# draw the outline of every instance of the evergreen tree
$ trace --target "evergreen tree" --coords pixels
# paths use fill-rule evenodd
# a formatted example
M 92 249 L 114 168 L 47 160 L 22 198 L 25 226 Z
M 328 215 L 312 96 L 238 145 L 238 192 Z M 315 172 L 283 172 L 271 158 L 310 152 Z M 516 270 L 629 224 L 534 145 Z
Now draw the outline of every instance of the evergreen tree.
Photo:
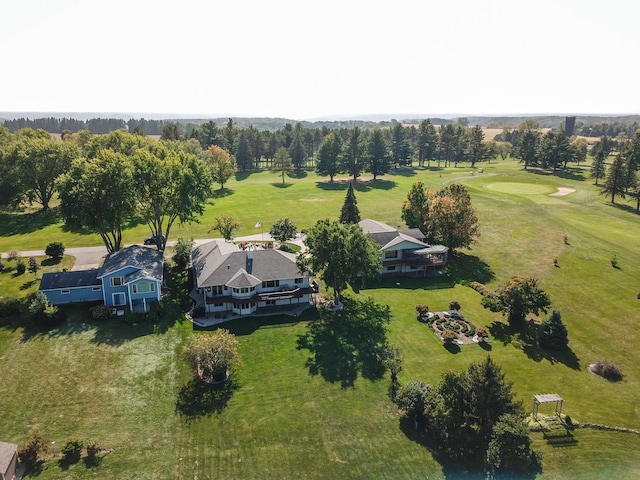
M 537 157 L 538 145 L 540 141 L 540 132 L 531 129 L 527 129 L 522 132 L 518 141 L 515 145 L 513 155 L 519 159 L 520 163 L 524 163 L 524 169 L 526 170 L 528 166 L 534 166 L 537 162 Z
M 302 141 L 301 134 L 296 134 L 293 138 L 292 142 L 288 149 L 289 154 L 292 160 L 293 166 L 298 173 L 303 167 L 306 159 L 306 152 L 305 147 Z
M 341 163 L 341 170 L 346 172 L 353 177 L 353 181 L 355 182 L 364 168 L 364 157 L 362 137 L 362 133 L 360 127 L 355 127 L 350 130 L 346 141 L 343 146 L 340 159 Z
M 430 161 L 435 159 L 438 151 L 438 136 L 435 128 L 428 118 L 421 122 L 418 129 L 417 144 L 417 152 L 418 162 L 420 167 L 424 166 L 425 159 L 427 162 L 427 166 L 429 166 Z
M 531 473 L 540 469 L 541 459 L 541 454 L 533 450 L 528 428 L 522 415 L 506 414 L 501 416 L 493 428 L 491 439 L 487 448 L 486 461 L 487 478 L 502 478 L 501 475 L 507 475 L 507 478 L 522 478 L 522 474 Z
M 252 155 L 249 146 L 247 135 L 243 129 L 240 133 L 235 157 L 239 169 L 244 172 L 250 170 L 252 165 Z
M 384 138 L 382 131 L 377 129 L 370 135 L 366 144 L 366 151 L 368 170 L 372 173 L 374 181 L 378 175 L 381 175 L 388 173 L 391 168 L 391 157 L 387 143 Z
M 621 154 L 618 155 L 609 168 L 605 182 L 600 192 L 605 195 L 610 193 L 611 197 L 611 203 L 615 203 L 615 196 L 618 195 L 623 198 L 625 198 L 626 182 L 627 179 L 625 165 Z
M 361 221 L 359 210 L 357 206 L 357 200 L 354 191 L 352 182 L 350 182 L 341 211 L 340 220 L 341 223 L 347 224 L 349 223 L 356 224 Z
M 339 162 L 342 146 L 341 137 L 334 132 L 331 132 L 323 139 L 318 149 L 316 165 L 316 173 L 321 176 L 330 176 L 330 182 L 333 183 L 334 176 L 340 173 L 340 162 Z
M 470 134 L 470 139 L 469 158 L 471 163 L 471 167 L 474 168 L 476 163 L 485 160 L 488 156 L 488 151 L 487 147 L 484 142 L 485 135 L 482 129 L 479 125 L 477 125 L 471 129 Z
M 401 123 L 396 123 L 391 132 L 391 151 L 393 163 L 397 166 L 403 166 L 410 162 L 411 150 L 411 146 L 405 127 L 403 127 Z
M 595 179 L 595 185 L 598 185 L 598 180 L 604 177 L 606 172 L 605 167 L 605 158 L 604 154 L 600 152 L 596 152 L 593 158 L 593 161 L 590 170 L 590 176 Z
M 538 329 L 538 342 L 541 347 L 556 350 L 560 350 L 565 349 L 568 345 L 568 334 L 566 326 L 562 321 L 560 312 L 556 310 L 553 310 L 552 314 L 542 322 Z

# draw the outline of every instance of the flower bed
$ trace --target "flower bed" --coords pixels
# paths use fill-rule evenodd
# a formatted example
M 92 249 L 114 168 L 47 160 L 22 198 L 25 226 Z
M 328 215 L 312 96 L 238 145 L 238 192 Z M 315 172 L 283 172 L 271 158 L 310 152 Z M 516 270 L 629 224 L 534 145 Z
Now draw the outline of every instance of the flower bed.
M 441 340 L 445 330 L 450 330 L 455 333 L 459 342 L 466 343 L 473 343 L 473 338 L 475 334 L 476 327 L 469 321 L 465 319 L 461 319 L 446 317 L 439 312 L 429 324 L 430 327 Z

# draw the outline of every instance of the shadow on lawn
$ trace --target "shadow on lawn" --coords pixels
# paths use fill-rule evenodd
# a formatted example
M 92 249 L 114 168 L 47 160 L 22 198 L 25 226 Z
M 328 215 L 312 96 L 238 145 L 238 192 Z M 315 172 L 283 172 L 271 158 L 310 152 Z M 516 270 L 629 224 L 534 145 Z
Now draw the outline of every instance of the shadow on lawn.
M 532 318 L 519 326 L 513 326 L 506 323 L 495 321 L 489 326 L 489 331 L 494 339 L 501 342 L 505 345 L 510 344 L 519 348 L 531 359 L 537 362 L 546 360 L 553 364 L 560 363 L 572 369 L 576 370 L 580 370 L 580 361 L 576 354 L 568 347 L 564 350 L 560 350 L 556 351 L 542 348 L 537 345 L 537 333 L 538 325 Z
M 305 364 L 311 376 L 320 375 L 327 381 L 340 383 L 343 388 L 352 387 L 359 373 L 364 378 L 375 380 L 382 378 L 386 369 L 381 361 L 383 351 L 387 343 L 386 336 L 386 326 L 391 319 L 389 306 L 376 304 L 371 298 L 361 301 L 343 298 L 343 309 L 339 311 L 320 311 L 320 319 L 308 324 L 308 333 L 298 337 L 298 349 L 307 349 L 311 353 Z
M 188 422 L 194 421 L 199 418 L 221 413 L 226 407 L 233 394 L 240 387 L 238 382 L 231 376 L 228 381 L 221 384 L 212 385 L 203 381 L 199 378 L 194 378 L 182 387 L 179 392 L 176 400 L 175 411 L 180 415 Z
M 353 183 L 354 190 L 358 192 L 367 192 L 375 189 L 386 190 L 390 190 L 398 185 L 396 182 L 392 180 L 375 179 L 377 180 L 358 181 Z M 348 180 L 339 179 L 341 180 L 336 180 L 332 183 L 327 181 L 316 181 L 316 187 L 326 191 L 346 191 L 350 183 L 352 183 L 352 179 L 347 181 Z
M 50 225 L 58 223 L 61 219 L 58 207 L 54 207 L 47 210 L 41 210 L 31 213 L 14 213 L 0 212 L 0 237 L 5 236 L 19 235 L 31 233 L 38 231 Z
M 460 252 L 455 252 L 449 256 L 449 262 L 447 266 L 447 274 L 455 284 L 475 281 L 482 283 L 487 283 L 494 279 L 494 273 L 489 265 L 477 256 L 465 254 Z

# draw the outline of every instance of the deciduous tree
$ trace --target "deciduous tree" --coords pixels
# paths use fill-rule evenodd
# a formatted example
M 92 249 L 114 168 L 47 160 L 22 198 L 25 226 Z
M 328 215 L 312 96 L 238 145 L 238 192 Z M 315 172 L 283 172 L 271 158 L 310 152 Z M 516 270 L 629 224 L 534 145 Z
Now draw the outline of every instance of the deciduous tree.
M 476 237 L 479 236 L 478 221 L 475 211 L 471 204 L 471 199 L 465 187 L 459 184 L 450 184 L 439 192 L 435 193 L 428 200 L 429 207 L 427 216 L 423 220 L 428 237 L 447 246 L 452 251 L 459 248 L 468 247 L 474 242 Z
M 536 278 L 513 276 L 510 281 L 500 286 L 497 290 L 495 295 L 485 295 L 482 299 L 482 305 L 490 310 L 494 312 L 501 312 L 508 317 L 509 322 L 514 325 L 519 324 L 523 322 L 527 314 L 532 313 L 537 315 L 541 312 L 546 313 L 548 308 L 551 304 L 549 297 L 539 286 Z
M 224 149 L 216 145 L 211 145 L 206 151 L 205 160 L 213 181 L 220 184 L 220 190 L 224 189 L 224 185 L 235 172 L 236 170 L 236 163 L 234 158 Z
M 312 270 L 319 273 L 321 278 L 329 287 L 333 289 L 336 302 L 340 303 L 341 293 L 347 285 L 354 285 L 359 281 L 364 281 L 378 276 L 381 266 L 380 254 L 378 245 L 366 235 L 357 224 L 344 224 L 337 221 L 319 220 L 308 232 L 305 241 L 307 248 L 306 252 L 298 256 L 298 264 L 301 270 Z
M 296 225 L 295 225 L 287 218 L 275 220 L 269 232 L 272 237 L 277 241 L 281 243 L 285 242 L 296 237 L 297 231 Z
M 411 228 L 418 228 L 424 233 L 426 233 L 425 220 L 429 211 L 429 199 L 432 194 L 428 194 L 423 182 L 414 182 L 403 203 L 401 217 L 407 226 Z
M 177 220 L 181 224 L 197 222 L 204 209 L 205 204 L 212 191 L 212 180 L 204 161 L 188 150 L 188 144 L 184 142 L 176 144 L 163 144 L 155 147 L 153 151 L 139 149 L 134 156 L 135 193 L 139 212 L 149 226 L 152 234 L 157 240 L 157 249 L 164 250 L 172 227 Z
M 212 227 L 209 231 L 213 230 L 217 230 L 224 239 L 226 241 L 230 241 L 233 237 L 233 232 L 241 227 L 241 223 L 232 215 L 227 215 L 223 214 L 215 218 L 214 223 Z
M 136 213 L 135 191 L 132 162 L 122 154 L 107 150 L 100 150 L 92 160 L 78 159 L 74 161 L 69 171 L 60 177 L 59 192 L 61 203 L 61 213 L 67 225 L 72 228 L 85 228 L 99 234 L 109 254 L 121 249 L 122 241 L 122 230 L 127 223 Z
M 196 333 L 190 336 L 184 348 L 182 356 L 185 362 L 195 374 L 205 381 L 209 383 L 226 379 L 229 369 L 241 363 L 241 359 L 237 349 L 238 342 L 234 335 L 225 329 L 219 329 L 212 333 Z

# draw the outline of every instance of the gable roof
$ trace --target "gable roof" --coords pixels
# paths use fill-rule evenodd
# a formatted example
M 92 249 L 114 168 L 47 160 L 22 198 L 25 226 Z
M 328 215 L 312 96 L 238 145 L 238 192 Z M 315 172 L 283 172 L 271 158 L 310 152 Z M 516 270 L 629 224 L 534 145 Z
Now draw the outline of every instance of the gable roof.
M 420 240 L 415 236 L 419 234 L 412 229 L 404 233 L 384 223 L 369 219 L 365 219 L 358 223 L 362 230 L 367 234 L 384 249 L 390 248 L 398 245 L 403 242 L 407 242 L 411 244 L 413 248 L 425 248 L 430 246 Z
M 226 243 L 220 240 L 215 240 L 194 248 L 192 252 L 192 261 L 198 287 L 225 285 L 233 287 L 254 286 L 261 282 L 269 280 L 292 279 L 303 275 L 298 268 L 295 262 L 295 255 L 273 249 L 242 251 L 236 245 Z
M 122 269 L 128 267 L 133 267 L 140 271 L 127 275 L 127 282 L 143 277 L 150 278 L 160 281 L 163 279 L 163 274 L 164 252 L 153 248 L 136 245 L 131 245 L 111 254 L 107 256 L 97 275 L 98 278 L 113 274 Z
M 89 270 L 58 272 L 45 273 L 42 277 L 39 288 L 39 290 L 49 290 L 67 288 L 76 288 L 94 286 L 100 286 L 101 284 L 97 277 L 98 269 L 89 269 Z

